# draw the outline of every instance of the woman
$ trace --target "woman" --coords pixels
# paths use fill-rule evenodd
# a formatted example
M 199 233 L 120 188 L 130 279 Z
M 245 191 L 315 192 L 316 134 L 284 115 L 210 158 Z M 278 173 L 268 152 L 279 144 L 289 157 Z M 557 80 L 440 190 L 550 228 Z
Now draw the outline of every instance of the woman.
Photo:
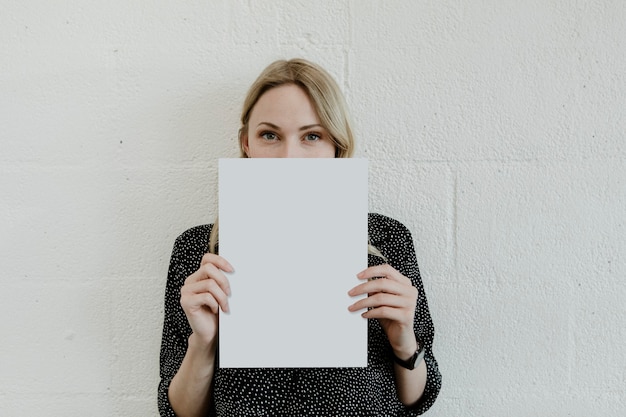
M 433 328 L 415 256 L 411 234 L 398 221 L 371 213 L 368 218 L 369 245 L 368 268 L 358 273 L 355 287 L 348 293 L 352 296 L 369 295 L 345 307 L 352 311 L 360 311 L 368 321 L 368 366 L 364 368 L 240 369 L 217 368 L 216 361 L 219 310 L 229 311 L 230 288 L 225 273 L 234 269 L 219 253 L 217 224 L 194 227 L 177 238 L 171 260 L 166 291 L 164 326 L 161 353 L 161 382 L 159 386 L 159 409 L 162 416 L 306 416 L 420 415 L 432 405 L 440 389 L 441 379 L 432 351 Z M 249 90 L 243 109 L 239 139 L 242 157 L 351 157 L 354 144 L 343 97 L 334 80 L 320 67 L 304 60 L 276 61 L 265 69 Z

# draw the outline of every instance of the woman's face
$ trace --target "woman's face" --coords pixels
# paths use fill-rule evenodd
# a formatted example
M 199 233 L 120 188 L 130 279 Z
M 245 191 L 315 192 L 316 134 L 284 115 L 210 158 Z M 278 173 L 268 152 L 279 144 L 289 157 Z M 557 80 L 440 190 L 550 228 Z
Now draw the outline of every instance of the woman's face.
M 250 115 L 247 132 L 244 132 L 242 139 L 245 152 L 251 158 L 334 158 L 336 149 L 330 135 L 322 125 L 311 101 L 305 92 L 298 86 L 291 84 L 273 88 L 264 93 L 255 104 Z

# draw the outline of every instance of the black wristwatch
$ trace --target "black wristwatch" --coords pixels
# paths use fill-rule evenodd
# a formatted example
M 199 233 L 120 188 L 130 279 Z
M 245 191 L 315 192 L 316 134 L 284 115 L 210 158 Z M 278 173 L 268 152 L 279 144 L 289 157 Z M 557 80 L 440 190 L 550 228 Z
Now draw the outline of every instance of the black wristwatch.
M 423 360 L 425 351 L 424 350 L 424 346 L 418 346 L 418 349 L 416 351 L 409 359 L 405 360 L 399 359 L 394 353 L 393 355 L 395 363 L 406 369 L 411 370 L 415 369 L 421 362 Z

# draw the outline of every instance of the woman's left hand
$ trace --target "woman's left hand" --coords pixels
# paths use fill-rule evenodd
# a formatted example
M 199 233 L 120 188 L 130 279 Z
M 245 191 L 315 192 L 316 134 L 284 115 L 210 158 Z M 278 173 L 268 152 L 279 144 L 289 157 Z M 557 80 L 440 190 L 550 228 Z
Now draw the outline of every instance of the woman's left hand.
M 351 305 L 348 309 L 352 312 L 368 308 L 366 312 L 362 313 L 362 317 L 370 319 L 374 318 L 378 319 L 397 357 L 409 357 L 417 350 L 417 343 L 413 328 L 414 317 L 418 294 L 417 288 L 413 286 L 410 280 L 388 264 L 370 267 L 356 275 L 361 280 L 369 280 L 356 286 L 347 293 L 351 296 L 368 295 Z

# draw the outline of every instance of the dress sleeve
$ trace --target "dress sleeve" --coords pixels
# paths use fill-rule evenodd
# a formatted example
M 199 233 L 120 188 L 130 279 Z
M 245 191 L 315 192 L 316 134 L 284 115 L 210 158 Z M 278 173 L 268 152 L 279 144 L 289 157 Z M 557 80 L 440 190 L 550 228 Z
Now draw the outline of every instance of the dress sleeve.
M 199 226 L 185 232 L 176 239 L 171 257 L 165 291 L 164 321 L 160 354 L 160 382 L 158 386 L 158 408 L 161 417 L 176 417 L 168 399 L 168 391 L 170 383 L 180 366 L 187 350 L 188 338 L 191 334 L 191 330 L 183 310 L 180 304 L 180 290 L 184 283 L 185 279 L 199 267 L 201 259 L 207 246 L 205 237 L 208 236 L 207 226 Z
M 405 409 L 404 416 L 416 416 L 425 413 L 434 403 L 440 391 L 442 380 L 438 365 L 433 353 L 434 328 L 417 262 L 413 241 L 410 231 L 402 223 L 384 216 L 384 221 L 388 223 L 386 229 L 388 234 L 383 252 L 388 259 L 389 264 L 411 280 L 412 284 L 418 289 L 418 297 L 414 319 L 414 329 L 417 339 L 425 346 L 425 354 L 424 358 L 427 369 L 427 381 L 424 392 L 418 403 L 412 407 Z

